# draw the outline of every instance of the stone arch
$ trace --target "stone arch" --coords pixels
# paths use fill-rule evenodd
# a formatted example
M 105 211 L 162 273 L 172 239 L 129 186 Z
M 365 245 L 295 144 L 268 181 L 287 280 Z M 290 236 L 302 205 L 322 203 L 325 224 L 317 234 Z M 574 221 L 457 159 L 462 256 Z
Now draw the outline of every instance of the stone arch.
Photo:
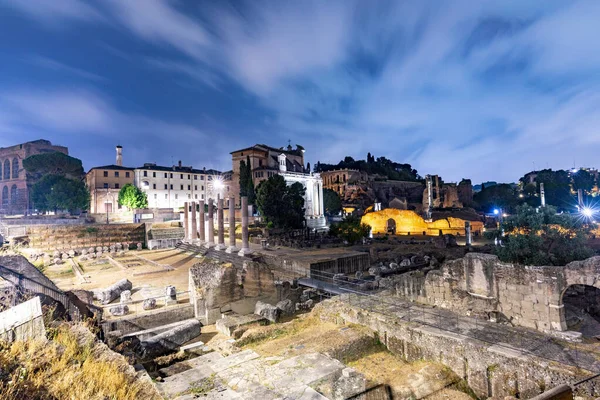
M 3 178 L 3 162 L 4 161 L 0 160 L 0 182 Z
M 10 162 L 7 158 L 4 162 L 4 165 L 3 178 L 7 180 L 10 179 Z
M 577 331 L 586 337 L 596 337 L 600 335 L 600 289 L 594 286 L 581 284 L 568 285 L 562 293 L 561 300 L 565 324 L 565 328 L 570 331 Z
M 394 235 L 396 234 L 396 223 L 395 219 L 391 218 L 389 218 L 386 223 L 386 232 L 390 233 Z
M 18 179 L 19 169 L 19 163 L 18 158 L 15 157 L 12 162 L 12 178 L 14 179 Z
M 9 200 L 9 190 L 7 185 L 5 185 L 2 190 L 2 203 L 1 203 L 3 207 L 8 206 Z
M 10 202 L 12 205 L 16 205 L 17 204 L 18 194 L 18 190 L 16 185 L 14 184 L 13 184 L 10 190 Z

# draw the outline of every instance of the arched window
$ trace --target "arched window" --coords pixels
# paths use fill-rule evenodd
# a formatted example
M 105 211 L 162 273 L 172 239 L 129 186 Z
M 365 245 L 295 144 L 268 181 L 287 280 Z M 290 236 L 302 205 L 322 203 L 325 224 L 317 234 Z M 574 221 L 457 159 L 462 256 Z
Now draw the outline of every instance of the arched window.
M 17 194 L 18 194 L 17 190 L 17 186 L 13 184 L 10 191 L 11 195 L 11 199 L 10 200 L 11 204 L 15 205 L 17 202 L 18 197 Z
M 0 180 L 2 180 L 3 176 L 2 172 L 3 168 L 2 169 L 3 165 L 3 164 L 1 160 L 0 161 Z
M 9 193 L 8 186 L 4 186 L 4 187 L 2 191 L 2 206 L 7 206 L 9 202 Z
M 17 179 L 19 174 L 19 162 L 17 158 L 14 158 L 12 164 L 12 177 L 13 179 Z
M 4 165 L 3 178 L 8 180 L 9 178 L 10 180 L 10 162 L 7 158 L 7 160 L 5 160 Z

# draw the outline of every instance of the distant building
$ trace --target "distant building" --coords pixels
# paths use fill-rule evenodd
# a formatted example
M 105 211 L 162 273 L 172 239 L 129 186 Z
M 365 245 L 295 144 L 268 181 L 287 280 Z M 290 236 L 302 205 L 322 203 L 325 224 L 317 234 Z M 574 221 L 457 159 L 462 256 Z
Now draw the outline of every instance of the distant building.
M 225 206 L 227 206 L 231 188 L 231 173 L 223 173 L 215 170 L 195 169 L 190 166 L 183 166 L 181 161 L 176 165 L 169 167 L 148 163 L 135 169 L 135 185 L 147 194 L 149 208 L 168 208 L 177 210 L 184 207 L 184 202 L 206 200 L 210 198 L 216 199 L 218 193 L 225 199 Z
M 275 175 L 281 175 L 289 186 L 297 181 L 305 187 L 305 216 L 308 228 L 322 228 L 326 227 L 323 204 L 323 182 L 319 173 L 311 173 L 304 163 L 304 149 L 299 146 L 295 149 L 290 146 L 279 149 L 262 144 L 258 144 L 251 147 L 232 152 L 232 185 L 235 195 L 239 199 L 240 190 L 239 186 L 240 168 L 242 162 L 246 163 L 249 159 L 252 176 L 255 187 L 261 182 Z
M 122 146 L 117 146 L 116 164 L 96 167 L 90 169 L 85 178 L 88 189 L 90 192 L 90 213 L 112 213 L 122 208 L 118 203 L 118 194 L 123 186 L 134 183 L 134 168 L 122 167 Z
M 366 172 L 352 169 L 337 169 L 339 170 L 325 171 L 320 173 L 323 180 L 323 187 L 332 190 L 339 194 L 341 198 L 345 198 L 347 191 L 352 189 L 356 184 L 365 184 L 368 182 L 375 180 L 375 176 L 367 174 Z
M 23 160 L 30 156 L 45 153 L 59 152 L 68 155 L 68 147 L 52 145 L 50 141 L 41 139 L 34 141 L 28 142 L 4 148 L 0 148 L 0 213 L 24 213 L 30 208 L 29 203 L 29 190 L 26 172 L 23 167 Z

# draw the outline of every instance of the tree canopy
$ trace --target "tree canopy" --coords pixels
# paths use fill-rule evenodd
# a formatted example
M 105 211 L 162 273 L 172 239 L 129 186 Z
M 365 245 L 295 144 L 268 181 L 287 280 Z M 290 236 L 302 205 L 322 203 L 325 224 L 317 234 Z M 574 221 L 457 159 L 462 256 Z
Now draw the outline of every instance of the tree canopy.
M 69 179 L 64 176 L 52 174 L 48 174 L 43 176 L 39 181 L 32 186 L 31 195 L 31 199 L 35 208 L 42 212 L 51 211 L 67 210 L 70 212 L 87 209 L 90 201 L 90 194 L 85 184 L 80 180 Z
M 239 178 L 240 192 L 240 196 L 246 196 L 248 199 L 248 204 L 254 205 L 256 202 L 256 196 L 254 184 L 252 174 L 252 169 L 250 159 L 248 155 L 246 161 L 241 161 L 240 166 L 240 174 Z
M 297 182 L 289 186 L 286 183 L 283 177 L 279 175 L 275 175 L 258 184 L 256 196 L 256 204 L 261 214 L 267 223 L 275 228 L 294 229 L 302 228 L 304 221 L 304 198 L 305 190 L 302 184 Z
M 28 179 L 33 182 L 37 182 L 45 175 L 57 175 L 72 179 L 79 179 L 83 177 L 84 172 L 81 160 L 59 152 L 52 152 L 50 153 L 44 153 L 30 156 L 23 160 L 23 166 L 27 173 Z
M 548 206 L 537 209 L 525 204 L 518 207 L 516 214 L 505 219 L 501 226 L 504 233 L 502 238 L 503 245 L 495 249 L 501 261 L 530 265 L 565 265 L 571 261 L 580 260 L 590 257 L 595 253 L 587 245 L 589 230 L 584 220 L 573 214 L 556 214 L 556 207 Z
M 351 245 L 368 236 L 370 229 L 369 225 L 362 223 L 360 217 L 351 215 L 349 215 L 341 222 L 331 225 L 329 233 L 333 236 L 338 237 L 346 241 Z
M 121 188 L 119 192 L 118 199 L 119 204 L 126 207 L 130 210 L 135 209 L 143 209 L 148 207 L 148 202 L 146 193 L 141 190 L 137 187 L 133 185 L 128 183 Z
M 342 208 L 342 203 L 340 197 L 336 191 L 330 189 L 324 188 L 323 191 L 323 203 L 326 215 L 332 215 L 336 214 L 340 212 Z
M 314 172 L 324 172 L 339 169 L 354 169 L 373 174 L 378 174 L 383 176 L 390 180 L 417 181 L 423 179 L 418 174 L 417 170 L 413 169 L 410 164 L 404 164 L 395 162 L 384 157 L 376 158 L 369 153 L 367 156 L 367 161 L 363 160 L 355 160 L 351 157 L 347 156 L 336 165 L 317 162 L 314 168 Z
M 581 188 L 584 194 L 590 194 L 591 191 L 595 184 L 595 180 L 594 176 L 587 171 L 582 169 L 572 173 L 572 181 L 573 189 L 576 191 Z
M 501 208 L 505 211 L 510 212 L 518 205 L 518 196 L 516 190 L 509 184 L 499 184 L 489 187 L 485 187 L 479 192 L 474 195 L 474 200 L 477 204 L 478 208 L 486 212 L 490 212 L 496 208 Z

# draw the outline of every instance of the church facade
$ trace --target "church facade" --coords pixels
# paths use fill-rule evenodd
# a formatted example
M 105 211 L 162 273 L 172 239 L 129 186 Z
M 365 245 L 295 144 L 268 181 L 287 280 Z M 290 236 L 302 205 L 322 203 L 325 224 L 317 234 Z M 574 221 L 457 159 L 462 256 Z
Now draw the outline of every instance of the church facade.
M 323 197 L 323 183 L 320 174 L 311 172 L 309 168 L 304 163 L 304 149 L 298 146 L 294 150 L 291 146 L 276 148 L 262 144 L 258 144 L 251 147 L 232 152 L 232 184 L 234 192 L 239 199 L 240 187 L 239 189 L 240 166 L 242 162 L 249 162 L 255 187 L 263 181 L 274 175 L 281 175 L 288 185 L 298 182 L 305 187 L 305 216 L 307 227 L 322 229 L 326 227 L 326 220 L 324 216 Z

